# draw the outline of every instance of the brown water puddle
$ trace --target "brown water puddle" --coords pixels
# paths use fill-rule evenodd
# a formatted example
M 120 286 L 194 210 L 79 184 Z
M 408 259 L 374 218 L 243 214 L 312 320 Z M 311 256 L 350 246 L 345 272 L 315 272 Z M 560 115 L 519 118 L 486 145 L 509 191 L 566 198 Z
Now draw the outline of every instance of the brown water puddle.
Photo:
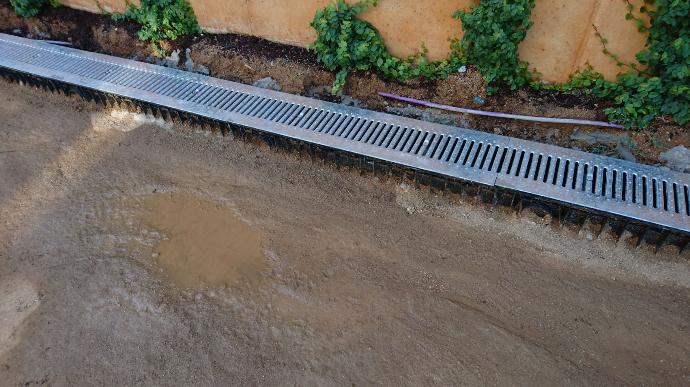
M 260 235 L 257 231 L 236 216 L 231 209 L 194 195 L 178 193 L 172 194 L 157 194 L 145 197 L 142 201 L 142 210 L 139 215 L 140 221 L 147 226 L 156 229 L 166 237 L 153 247 L 154 254 L 166 277 L 178 286 L 186 288 L 214 287 L 229 286 L 233 283 L 242 280 L 254 283 L 259 281 L 265 264 Z

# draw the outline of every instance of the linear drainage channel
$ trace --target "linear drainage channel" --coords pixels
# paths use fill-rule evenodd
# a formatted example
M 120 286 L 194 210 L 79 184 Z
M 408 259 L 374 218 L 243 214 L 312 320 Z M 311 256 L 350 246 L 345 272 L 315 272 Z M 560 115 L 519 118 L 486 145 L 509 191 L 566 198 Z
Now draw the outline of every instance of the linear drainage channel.
M 533 196 L 577 208 L 582 208 L 685 235 L 690 235 L 690 175 L 673 172 L 659 168 L 528 141 L 420 121 L 263 89 L 169 68 L 73 49 L 0 33 L 0 68 L 175 110 L 216 121 L 253 129 L 439 175 L 504 191 Z

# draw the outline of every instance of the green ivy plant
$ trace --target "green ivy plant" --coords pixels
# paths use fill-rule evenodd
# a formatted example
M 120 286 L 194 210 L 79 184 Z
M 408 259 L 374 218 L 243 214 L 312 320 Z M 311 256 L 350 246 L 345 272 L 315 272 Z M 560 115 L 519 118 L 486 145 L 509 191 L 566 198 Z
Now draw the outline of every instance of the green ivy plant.
M 128 20 L 133 21 L 141 25 L 138 35 L 139 39 L 146 41 L 150 41 L 153 48 L 159 55 L 164 56 L 166 53 L 161 44 L 163 41 L 174 40 L 185 35 L 196 34 L 202 32 L 193 9 L 187 0 L 140 0 L 140 8 L 128 2 L 124 14 L 112 14 L 113 20 Z
M 609 119 L 622 124 L 627 128 L 648 127 L 656 117 L 665 115 L 671 117 L 676 123 L 683 125 L 690 122 L 690 2 L 679 0 L 645 0 L 645 5 L 639 10 L 650 17 L 649 27 L 642 20 L 632 15 L 633 6 L 628 2 L 628 13 L 626 17 L 635 21 L 640 31 L 649 33 L 645 49 L 637 54 L 637 59 L 644 67 L 643 71 L 634 66 L 618 76 L 616 82 L 606 81 L 602 75 L 588 68 L 575 74 L 567 84 L 558 87 L 559 90 L 581 89 L 585 92 L 613 100 L 614 106 L 604 110 Z
M 426 57 L 427 51 L 424 47 L 420 54 L 403 59 L 393 56 L 388 50 L 379 32 L 373 25 L 357 17 L 369 7 L 377 5 L 377 0 L 362 0 L 352 4 L 348 4 L 343 0 L 338 0 L 322 9 L 318 10 L 310 25 L 316 30 L 317 38 L 309 48 L 316 53 L 317 59 L 327 70 L 337 72 L 335 81 L 332 88 L 334 95 L 345 86 L 347 75 L 354 70 L 374 70 L 386 77 L 400 81 L 405 81 L 418 76 L 422 76 L 429 79 L 442 78 L 457 70 L 461 64 L 458 58 L 451 56 L 448 60 L 438 61 L 429 61 Z
M 479 4 L 473 6 L 467 11 L 457 10 L 453 17 L 462 21 L 463 36 L 460 42 L 455 44 L 455 48 L 459 55 L 466 63 L 476 66 L 488 84 L 487 93 L 492 94 L 498 91 L 500 86 L 506 86 L 513 90 L 532 84 L 536 76 L 529 70 L 528 63 L 519 59 L 518 52 L 518 46 L 525 38 L 528 30 L 533 24 L 530 18 L 532 10 L 535 5 L 535 0 L 481 0 Z
M 641 20 L 637 19 L 638 27 L 640 31 L 649 33 L 645 49 L 637 54 L 637 60 L 646 67 L 642 73 L 628 72 L 619 77 L 618 82 L 622 88 L 616 98 L 617 107 L 608 112 L 609 116 L 622 118 L 624 123 L 631 125 L 639 124 L 634 115 L 629 119 L 631 109 L 640 106 L 655 115 L 668 115 L 678 124 L 683 125 L 690 122 L 690 2 L 686 0 L 646 0 L 640 11 L 647 14 L 650 19 L 650 27 L 646 26 Z M 632 5 L 628 3 L 628 18 L 633 20 Z M 639 126 L 647 126 L 651 120 L 644 119 Z
M 46 6 L 58 7 L 59 3 L 59 0 L 10 0 L 10 3 L 14 10 L 19 16 L 24 17 L 32 17 L 36 16 L 41 13 Z

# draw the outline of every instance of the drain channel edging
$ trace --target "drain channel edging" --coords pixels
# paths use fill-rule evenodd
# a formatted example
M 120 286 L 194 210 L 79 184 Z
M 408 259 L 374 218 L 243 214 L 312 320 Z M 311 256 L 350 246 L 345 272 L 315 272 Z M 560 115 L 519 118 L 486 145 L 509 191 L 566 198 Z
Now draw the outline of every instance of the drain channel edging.
M 582 208 L 587 208 L 640 222 L 690 234 L 690 179 L 688 175 L 664 170 L 658 168 L 538 143 L 459 128 L 425 122 L 263 89 L 192 73 L 64 47 L 57 47 L 36 41 L 0 34 L 0 67 L 161 106 L 278 135 L 483 185 L 532 195 Z M 233 98 L 239 101 L 232 110 L 222 105 L 224 97 L 233 108 Z M 160 89 L 160 93 L 147 90 Z

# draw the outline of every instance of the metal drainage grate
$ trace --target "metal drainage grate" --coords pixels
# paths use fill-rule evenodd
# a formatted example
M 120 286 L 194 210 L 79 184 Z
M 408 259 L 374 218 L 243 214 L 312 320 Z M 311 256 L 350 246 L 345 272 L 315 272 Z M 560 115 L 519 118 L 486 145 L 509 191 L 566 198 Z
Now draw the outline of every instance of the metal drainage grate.
M 217 120 L 366 156 L 409 167 L 488 186 L 533 195 L 566 204 L 589 209 L 684 233 L 690 233 L 690 176 L 659 168 L 528 141 L 420 121 L 258 88 L 192 73 L 49 44 L 0 33 L 0 67 L 157 105 Z

